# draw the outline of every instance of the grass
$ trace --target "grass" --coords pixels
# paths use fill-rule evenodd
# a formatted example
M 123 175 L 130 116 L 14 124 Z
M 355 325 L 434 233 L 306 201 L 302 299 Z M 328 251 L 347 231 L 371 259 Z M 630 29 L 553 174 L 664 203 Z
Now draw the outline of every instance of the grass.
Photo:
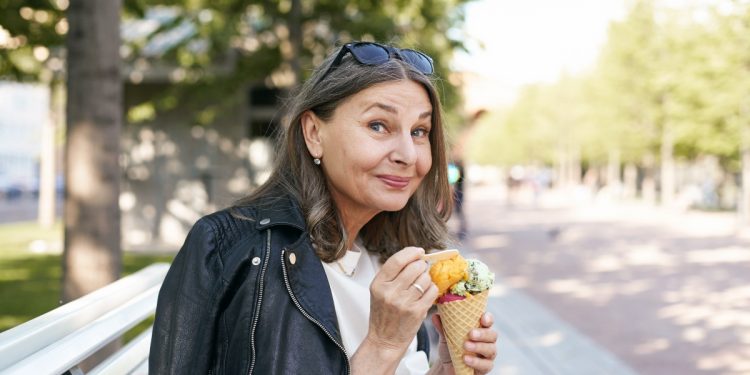
M 50 229 L 42 229 L 35 223 L 0 224 L 0 302 L 0 332 L 4 331 L 60 306 L 61 284 L 61 255 L 59 251 L 62 241 L 62 228 L 59 223 Z M 173 255 L 148 255 L 125 253 L 123 257 L 123 276 L 139 270 L 155 262 L 171 262 Z M 151 320 L 140 324 L 125 335 L 126 342 L 151 324 Z M 53 250 L 43 253 L 36 253 L 30 250 L 46 248 Z

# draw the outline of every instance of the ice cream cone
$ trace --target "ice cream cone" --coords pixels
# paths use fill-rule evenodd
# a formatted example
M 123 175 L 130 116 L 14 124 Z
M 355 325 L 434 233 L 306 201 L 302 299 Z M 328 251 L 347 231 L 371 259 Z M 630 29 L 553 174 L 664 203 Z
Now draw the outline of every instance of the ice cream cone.
M 463 362 L 463 357 L 465 354 L 472 355 L 472 353 L 466 352 L 463 348 L 464 343 L 468 338 L 469 331 L 480 326 L 480 319 L 482 315 L 486 310 L 488 295 L 488 291 L 486 290 L 478 294 L 473 295 L 463 300 L 440 304 L 437 305 L 446 339 L 455 371 L 455 375 L 471 375 L 475 372 Z

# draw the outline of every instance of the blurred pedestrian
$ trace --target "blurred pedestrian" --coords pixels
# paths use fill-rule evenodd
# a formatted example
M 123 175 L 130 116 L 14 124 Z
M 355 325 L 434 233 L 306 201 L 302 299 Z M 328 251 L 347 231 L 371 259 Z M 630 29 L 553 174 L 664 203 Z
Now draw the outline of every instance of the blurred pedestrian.
M 459 240 L 463 241 L 467 235 L 467 220 L 463 209 L 465 172 L 464 164 L 462 160 L 455 160 L 449 164 L 449 179 L 451 184 L 453 200 L 454 204 L 453 209 L 453 214 L 456 218 L 458 222 L 458 226 L 457 235 Z
M 373 43 L 347 43 L 322 63 L 293 98 L 279 145 L 280 152 L 272 176 L 263 186 L 231 208 L 199 219 L 174 261 L 160 291 L 149 361 L 151 374 L 213 373 L 302 374 L 414 374 L 418 373 L 453 374 L 453 368 L 443 339 L 435 366 L 428 367 L 427 336 L 422 322 L 438 294 L 422 258 L 426 249 L 441 249 L 447 245 L 446 221 L 451 205 L 443 124 L 438 95 L 428 76 L 433 73 L 432 59 L 420 52 Z M 491 371 L 496 351 L 492 317 L 486 313 L 468 344 L 477 356 L 468 357 L 467 364 L 481 374 Z M 434 324 L 441 327 L 438 315 Z

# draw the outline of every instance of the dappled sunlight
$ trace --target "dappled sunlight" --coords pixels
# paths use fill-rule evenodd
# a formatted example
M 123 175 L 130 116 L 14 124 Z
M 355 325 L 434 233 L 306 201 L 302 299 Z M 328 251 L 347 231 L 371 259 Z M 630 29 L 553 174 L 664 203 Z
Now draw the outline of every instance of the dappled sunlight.
M 688 251 L 686 254 L 687 262 L 705 265 L 710 265 L 720 263 L 746 263 L 750 262 L 750 248 L 735 246 L 709 249 L 695 250 Z
M 746 374 L 750 372 L 750 348 L 747 347 L 734 350 L 721 351 L 715 354 L 702 355 L 697 360 L 698 367 L 702 370 L 722 370 L 722 374 Z
M 650 244 L 636 245 L 631 247 L 625 256 L 628 264 L 634 266 L 650 266 L 669 267 L 675 265 L 675 256 L 667 253 L 657 245 L 653 243 L 648 243 Z
M 493 235 L 487 235 L 477 236 L 471 239 L 472 247 L 477 250 L 492 249 L 498 249 L 507 246 L 509 242 L 507 236 L 499 234 Z
M 564 341 L 564 334 L 559 331 L 553 331 L 555 332 L 550 332 L 538 338 L 539 344 L 544 347 L 549 347 L 557 345 Z
M 182 244 L 190 228 L 200 217 L 230 204 L 237 199 L 246 195 L 266 179 L 272 163 L 272 148 L 268 139 L 258 139 L 252 140 L 245 138 L 243 127 L 203 126 L 187 126 L 182 123 L 186 118 L 177 113 L 164 113 L 158 129 L 148 123 L 130 124 L 125 128 L 122 144 L 123 153 L 120 159 L 126 177 L 120 197 L 120 207 L 123 212 L 123 246 L 127 249 L 156 249 L 175 250 Z M 235 121 L 237 113 L 229 112 L 225 115 L 229 121 Z
M 574 298 L 588 300 L 598 304 L 604 304 L 617 295 L 631 295 L 643 292 L 651 288 L 653 283 L 645 280 L 634 280 L 622 283 L 595 283 L 587 282 L 577 279 L 561 279 L 549 281 L 546 285 L 546 289 L 551 293 L 568 295 Z
M 670 346 L 670 340 L 663 338 L 655 338 L 653 339 L 649 339 L 642 343 L 635 346 L 633 350 L 635 354 L 642 355 L 647 355 L 659 352 L 668 349 Z

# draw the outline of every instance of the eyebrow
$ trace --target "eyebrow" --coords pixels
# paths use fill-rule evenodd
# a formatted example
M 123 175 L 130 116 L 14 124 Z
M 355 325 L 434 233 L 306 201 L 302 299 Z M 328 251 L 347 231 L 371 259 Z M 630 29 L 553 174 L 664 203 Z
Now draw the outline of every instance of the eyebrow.
M 398 110 L 394 107 L 383 103 L 377 102 L 375 102 L 366 108 L 365 112 L 368 111 L 374 107 L 376 107 L 393 114 L 398 114 Z M 432 115 L 432 111 L 428 111 L 419 115 L 419 119 L 422 119 L 430 117 Z

